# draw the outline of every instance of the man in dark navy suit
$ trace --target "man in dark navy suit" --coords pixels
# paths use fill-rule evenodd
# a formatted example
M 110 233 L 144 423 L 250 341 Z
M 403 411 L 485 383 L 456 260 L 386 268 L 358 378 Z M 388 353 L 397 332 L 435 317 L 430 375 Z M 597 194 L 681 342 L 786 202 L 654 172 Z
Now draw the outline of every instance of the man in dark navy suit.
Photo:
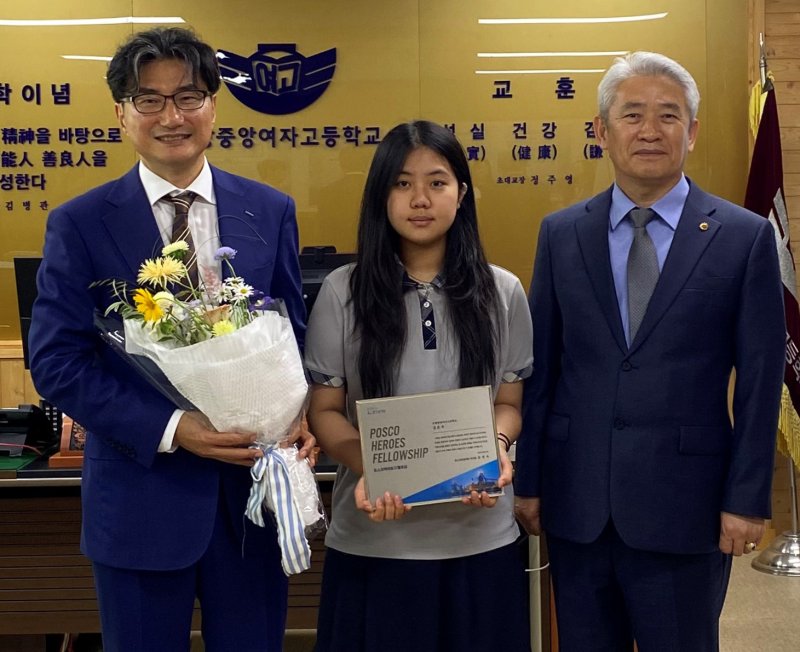
M 524 427 L 517 455 L 516 513 L 530 533 L 547 532 L 561 651 L 632 651 L 634 639 L 640 652 L 718 650 L 718 622 L 728 582 L 731 556 L 751 551 L 764 535 L 764 519 L 769 517 L 774 446 L 783 371 L 785 330 L 775 238 L 769 221 L 703 191 L 683 174 L 684 161 L 697 140 L 699 94 L 693 78 L 681 65 L 659 54 L 636 52 L 616 60 L 600 83 L 596 134 L 615 170 L 615 184 L 602 194 L 547 217 L 541 227 L 530 297 L 534 326 L 534 375 L 526 387 Z M 734 370 L 733 423 L 728 413 L 728 386 Z
M 201 603 L 203 634 L 206 650 L 281 651 L 287 604 L 287 581 L 282 571 L 274 526 L 257 528 L 243 518 L 250 482 L 249 468 L 261 453 L 250 448 L 254 434 L 212 432 L 200 416 L 179 410 L 137 375 L 101 341 L 93 325 L 93 312 L 105 309 L 111 300 L 106 289 L 88 289 L 93 281 L 117 277 L 134 286 L 139 265 L 170 241 L 180 202 L 188 206 L 188 226 L 196 249 L 198 273 L 204 281 L 214 283 L 224 272 L 212 253 L 222 244 L 238 250 L 235 271 L 255 287 L 285 300 L 298 340 L 302 343 L 305 317 L 298 260 L 298 237 L 293 200 L 275 189 L 210 167 L 204 155 L 211 138 L 220 79 L 214 50 L 188 30 L 161 28 L 133 35 L 113 56 L 107 75 L 119 121 L 141 160 L 123 177 L 92 190 L 54 210 L 49 218 L 30 335 L 32 373 L 38 392 L 88 428 L 82 483 L 83 515 L 82 550 L 92 560 L 106 651 L 187 651 L 195 596 Z M 303 438 L 302 456 L 310 452 L 314 439 L 299 429 L 292 437 Z

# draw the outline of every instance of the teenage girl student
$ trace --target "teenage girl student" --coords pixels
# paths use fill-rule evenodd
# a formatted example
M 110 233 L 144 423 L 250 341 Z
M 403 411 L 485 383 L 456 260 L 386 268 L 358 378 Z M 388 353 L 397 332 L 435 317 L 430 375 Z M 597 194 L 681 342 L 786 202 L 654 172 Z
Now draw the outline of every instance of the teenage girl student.
M 334 271 L 325 280 L 310 319 L 306 340 L 306 363 L 314 382 L 309 415 L 310 426 L 324 450 L 340 464 L 334 489 L 317 633 L 317 652 L 529 651 L 525 572 L 515 543 L 518 533 L 512 510 L 511 467 L 506 450 L 521 428 L 522 380 L 531 373 L 532 329 L 526 297 L 518 279 L 508 271 L 488 264 L 479 239 L 474 195 L 468 165 L 462 147 L 449 129 L 424 120 L 395 126 L 378 146 L 366 181 L 358 230 L 357 263 Z M 485 384 L 493 386 L 504 496 L 497 498 L 475 492 L 461 501 L 409 508 L 394 494 L 367 498 L 364 488 L 359 434 L 355 422 L 355 400 L 445 390 Z

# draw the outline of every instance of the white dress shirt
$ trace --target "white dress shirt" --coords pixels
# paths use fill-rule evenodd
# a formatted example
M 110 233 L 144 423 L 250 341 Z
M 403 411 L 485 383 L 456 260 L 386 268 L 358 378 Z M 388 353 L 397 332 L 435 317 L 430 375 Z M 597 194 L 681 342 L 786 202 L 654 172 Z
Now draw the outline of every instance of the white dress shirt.
M 198 275 L 208 287 L 218 283 L 221 277 L 221 264 L 213 257 L 220 244 L 217 209 L 213 183 L 213 177 L 206 159 L 201 172 L 187 188 L 181 189 L 157 175 L 140 162 L 139 167 L 139 176 L 152 209 L 162 240 L 165 245 L 171 242 L 172 226 L 175 216 L 175 206 L 163 198 L 167 195 L 174 196 L 189 189 L 197 195 L 189 210 L 188 223 L 197 256 Z M 172 444 L 178 423 L 185 411 L 176 409 L 166 427 L 157 452 L 174 452 L 177 447 Z

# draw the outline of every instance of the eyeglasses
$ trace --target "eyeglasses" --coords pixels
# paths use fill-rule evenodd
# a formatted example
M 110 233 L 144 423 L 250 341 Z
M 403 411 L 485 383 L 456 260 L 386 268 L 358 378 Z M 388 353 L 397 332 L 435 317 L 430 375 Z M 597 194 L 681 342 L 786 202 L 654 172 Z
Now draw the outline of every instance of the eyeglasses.
M 183 111 L 188 111 L 200 109 L 204 105 L 206 98 L 212 95 L 209 91 L 195 90 L 184 90 L 171 95 L 166 95 L 155 93 L 144 93 L 123 98 L 121 102 L 128 102 L 132 103 L 136 110 L 142 114 L 153 114 L 161 112 L 164 108 L 168 99 L 171 99 L 177 108 Z

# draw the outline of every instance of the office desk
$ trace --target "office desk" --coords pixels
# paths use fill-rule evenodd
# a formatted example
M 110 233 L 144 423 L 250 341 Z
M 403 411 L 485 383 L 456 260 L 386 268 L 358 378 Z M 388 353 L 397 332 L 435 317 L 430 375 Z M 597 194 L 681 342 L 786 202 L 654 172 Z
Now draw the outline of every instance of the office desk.
M 79 470 L 64 470 L 50 471 L 41 462 L 17 473 L 17 477 L 0 479 L 0 623 L 0 634 L 39 634 L 69 632 L 99 632 L 100 624 L 90 562 L 79 551 L 81 511 Z M 321 537 L 312 542 L 312 568 L 290 579 L 287 629 L 315 629 L 324 554 L 324 547 Z M 330 490 L 334 472 L 318 472 L 317 476 L 323 488 L 323 499 L 329 511 Z M 195 608 L 193 629 L 199 629 L 199 609 Z

